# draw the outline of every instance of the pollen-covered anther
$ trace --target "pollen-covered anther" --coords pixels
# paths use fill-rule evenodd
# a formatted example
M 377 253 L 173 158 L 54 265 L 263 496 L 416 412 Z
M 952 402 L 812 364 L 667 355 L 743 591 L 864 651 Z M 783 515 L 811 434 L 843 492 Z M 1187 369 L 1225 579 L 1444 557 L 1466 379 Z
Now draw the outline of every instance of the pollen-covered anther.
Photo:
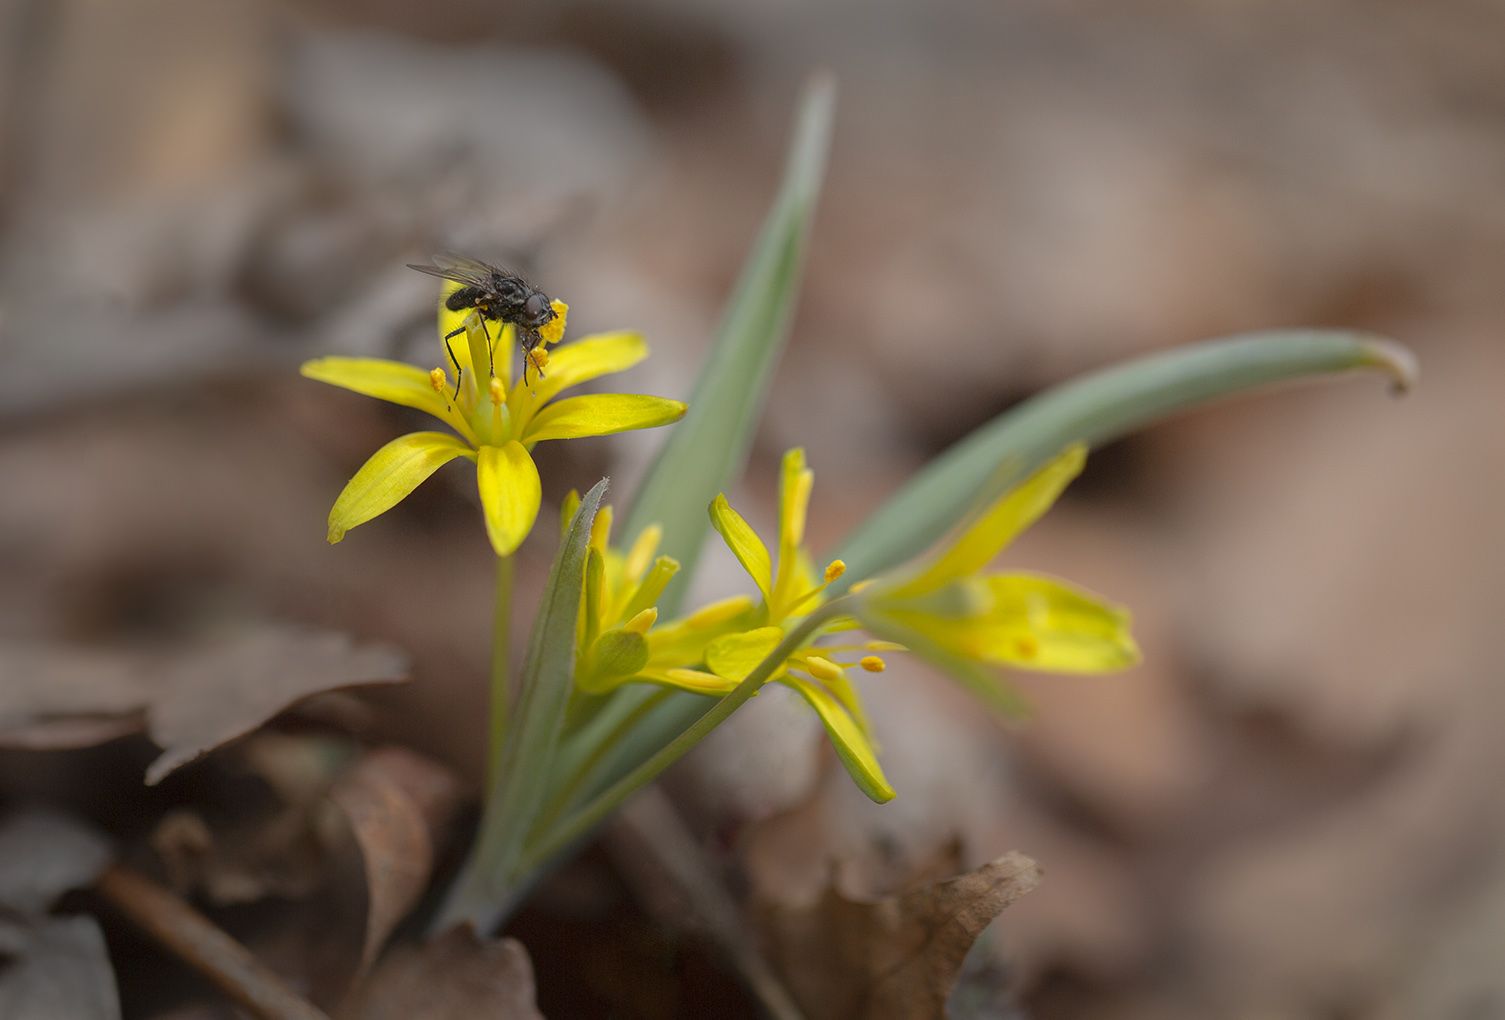
M 444 369 L 439 367 L 434 367 L 429 374 L 430 381 L 432 386 L 436 392 L 443 393 L 447 392 L 448 388 L 447 375 Z
M 655 607 L 649 607 L 634 615 L 625 625 L 626 630 L 645 635 L 657 621 L 659 610 Z
M 846 572 L 846 565 L 844 561 L 840 559 L 835 559 L 828 564 L 824 572 L 824 578 L 827 583 L 830 583 L 841 577 Z
M 547 351 L 541 346 L 533 348 L 528 354 L 528 358 L 540 373 L 547 367 L 550 357 Z
M 491 403 L 496 406 L 500 406 L 506 399 L 505 389 L 499 379 L 494 377 L 490 379 L 488 390 Z
M 821 656 L 809 656 L 806 660 L 806 666 L 810 673 L 818 679 L 829 682 L 833 682 L 842 679 L 844 672 L 837 664 Z
M 886 670 L 886 663 L 884 659 L 876 655 L 868 655 L 859 660 L 859 665 L 866 671 L 872 673 L 880 673 Z

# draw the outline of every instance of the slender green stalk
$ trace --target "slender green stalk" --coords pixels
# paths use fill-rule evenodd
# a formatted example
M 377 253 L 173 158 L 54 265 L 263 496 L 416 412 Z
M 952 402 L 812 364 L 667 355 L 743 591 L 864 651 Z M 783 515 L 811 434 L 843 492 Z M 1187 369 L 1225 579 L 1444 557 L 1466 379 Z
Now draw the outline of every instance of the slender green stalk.
M 512 592 L 514 575 L 514 564 L 512 556 L 500 556 L 497 561 L 496 582 L 490 674 L 490 696 L 489 747 L 487 790 L 495 788 L 500 771 L 501 756 L 510 715 L 512 696 L 509 666 Z
M 518 874 L 526 874 L 585 835 L 637 791 L 653 781 L 758 692 L 781 663 L 802 646 L 821 625 L 849 610 L 844 604 L 852 601 L 851 595 L 827 603 L 801 621 L 730 694 L 721 699 L 669 743 L 526 848 L 518 861 Z
M 658 689 L 627 716 L 615 722 L 609 731 L 592 741 L 589 754 L 574 768 L 569 777 L 545 805 L 539 816 L 538 829 L 545 831 L 554 823 L 579 793 L 607 755 L 644 716 L 671 694 L 668 689 Z

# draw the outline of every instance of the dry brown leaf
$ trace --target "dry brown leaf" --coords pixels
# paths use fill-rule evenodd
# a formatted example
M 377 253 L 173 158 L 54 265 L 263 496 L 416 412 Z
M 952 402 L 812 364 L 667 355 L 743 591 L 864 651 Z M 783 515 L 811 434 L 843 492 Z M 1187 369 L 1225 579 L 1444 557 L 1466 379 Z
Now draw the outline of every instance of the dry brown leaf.
M 536 1005 L 531 963 L 522 945 L 514 939 L 481 940 L 469 926 L 456 928 L 424 945 L 403 946 L 386 957 L 348 999 L 339 1012 L 340 1020 L 495 1020 L 542 1020 Z
M 313 694 L 356 685 L 402 682 L 407 676 L 403 655 L 384 646 L 355 646 L 345 634 L 268 630 L 255 632 L 176 661 L 169 672 L 168 686 L 177 696 L 158 700 L 149 714 L 149 736 L 165 750 L 147 769 L 146 782 L 151 786 L 177 768 L 260 727 L 282 711 Z M 211 688 L 214 696 L 186 697 L 188 690 Z
M 44 918 L 29 922 L 0 918 L 0 1015 L 9 1020 L 118 1020 L 121 1013 L 105 941 L 97 923 L 89 917 L 77 916 L 62 918 Z
M 865 901 L 843 891 L 840 872 L 815 901 L 804 905 L 767 907 L 760 918 L 770 954 L 803 1007 L 813 1019 L 940 1016 L 972 943 L 1001 911 L 1040 883 L 1040 869 L 1030 858 L 1013 851 L 973 871 L 948 880 L 915 888 L 898 896 Z
M 396 746 L 374 749 L 338 779 L 329 796 L 347 817 L 363 861 L 369 899 L 360 968 L 369 967 L 398 923 L 410 911 L 429 884 L 441 838 L 460 803 L 460 786 L 452 772 L 430 759 Z
M 145 730 L 165 750 L 147 769 L 147 785 L 155 784 L 175 769 L 262 726 L 278 714 L 313 695 L 359 685 L 398 683 L 406 678 L 406 659 L 394 649 L 376 645 L 356 645 L 345 635 L 267 625 L 240 635 L 196 646 L 165 656 L 149 656 L 135 650 L 94 651 L 59 645 L 0 645 L 0 747 L 40 750 L 84 747 Z

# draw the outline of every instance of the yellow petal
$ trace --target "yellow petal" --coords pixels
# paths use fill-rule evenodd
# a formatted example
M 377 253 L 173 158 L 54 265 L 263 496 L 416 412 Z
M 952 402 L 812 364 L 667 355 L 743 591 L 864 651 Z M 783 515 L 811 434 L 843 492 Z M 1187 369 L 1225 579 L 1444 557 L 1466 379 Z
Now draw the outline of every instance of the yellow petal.
M 452 435 L 434 432 L 422 432 L 401 436 L 382 447 L 360 468 L 337 498 L 328 518 L 328 542 L 340 542 L 348 530 L 368 521 L 392 508 L 439 468 L 456 457 L 474 455 L 470 447 Z
M 646 668 L 631 679 L 632 681 L 653 683 L 705 695 L 726 695 L 736 688 L 737 683 L 704 671 L 685 668 Z
M 472 435 L 463 418 L 453 408 L 448 399 L 448 393 L 442 394 L 436 391 L 429 372 L 410 364 L 382 359 L 366 358 L 324 357 L 305 362 L 299 371 L 306 377 L 389 402 L 426 412 L 461 432 L 469 440 Z
M 498 557 L 511 555 L 526 538 L 536 519 L 541 503 L 541 485 L 537 469 L 528 452 L 515 440 L 501 447 L 487 446 L 480 449 L 478 459 L 478 485 L 489 539 Z
M 648 349 L 642 335 L 630 332 L 619 332 L 588 337 L 572 343 L 550 355 L 546 370 L 540 374 L 530 374 L 530 385 L 515 387 L 509 400 L 509 410 L 518 429 L 525 429 L 538 410 L 566 389 L 605 375 L 622 372 L 647 357 Z
M 755 608 L 751 600 L 742 595 L 708 605 L 686 617 L 657 626 L 648 633 L 651 661 L 659 666 L 670 667 L 703 661 L 706 647 L 710 642 L 724 634 L 747 629 L 753 622 Z
M 572 397 L 552 403 L 544 408 L 528 423 L 522 437 L 523 443 L 531 444 L 547 440 L 589 437 L 660 426 L 680 420 L 687 407 L 679 401 L 644 395 L 602 394 Z
M 783 638 L 783 630 L 778 627 L 765 627 L 745 632 L 726 635 L 710 643 L 705 652 L 706 665 L 714 673 L 729 680 L 742 681 L 773 651 Z
M 990 576 L 982 580 L 993 601 L 971 637 L 970 652 L 984 661 L 1026 669 L 1066 673 L 1103 673 L 1127 668 L 1140 662 L 1140 653 L 1130 631 L 1130 617 L 1126 609 L 1108 604 L 1090 592 L 1045 576 L 1019 573 Z
M 1009 720 L 1025 718 L 1030 715 L 1030 707 L 1016 690 L 999 676 L 997 670 L 983 665 L 967 654 L 954 652 L 946 642 L 949 633 L 937 634 L 926 627 L 926 620 L 917 617 L 903 620 L 883 615 L 870 615 L 863 620 L 874 633 L 880 633 L 943 670 L 1000 717 Z
M 1085 462 L 1086 447 L 1076 443 L 983 511 L 931 565 L 894 593 L 901 596 L 914 595 L 935 590 L 954 580 L 976 573 L 986 566 L 1016 537 L 1048 510 L 1068 484 L 1080 473 Z
M 800 547 L 803 543 L 809 501 L 813 484 L 813 473 L 807 468 L 803 449 L 796 448 L 788 451 L 783 459 L 781 472 L 778 569 L 772 601 L 782 608 L 804 593 L 809 586 L 801 583 L 800 570 Z
M 730 505 L 724 494 L 719 494 L 708 509 L 713 526 L 760 590 L 766 602 L 771 600 L 771 580 L 772 566 L 767 548 L 751 527 Z
M 831 693 L 815 682 L 790 674 L 782 680 L 801 694 L 819 716 L 838 755 L 849 774 L 863 792 L 876 803 L 885 803 L 896 795 L 883 774 L 873 747 L 858 725 Z

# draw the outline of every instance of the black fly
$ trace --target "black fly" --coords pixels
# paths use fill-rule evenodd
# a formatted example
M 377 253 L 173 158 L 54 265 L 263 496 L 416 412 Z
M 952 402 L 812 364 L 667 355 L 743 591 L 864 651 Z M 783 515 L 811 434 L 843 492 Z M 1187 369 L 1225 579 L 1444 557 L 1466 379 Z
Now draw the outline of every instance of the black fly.
M 486 320 L 512 325 L 517 329 L 523 354 L 523 374 L 525 383 L 531 352 L 542 342 L 538 330 L 555 317 L 551 300 L 544 292 L 533 287 L 517 274 L 481 261 L 452 253 L 442 253 L 432 256 L 430 265 L 409 264 L 408 268 L 462 285 L 445 299 L 445 305 L 450 311 L 476 310 L 484 332 Z M 455 397 L 458 397 L 462 370 L 450 343 L 452 338 L 464 332 L 463 325 L 443 337 L 457 374 Z M 491 350 L 491 376 L 495 376 L 494 354 L 495 344 L 487 330 L 486 334 Z

